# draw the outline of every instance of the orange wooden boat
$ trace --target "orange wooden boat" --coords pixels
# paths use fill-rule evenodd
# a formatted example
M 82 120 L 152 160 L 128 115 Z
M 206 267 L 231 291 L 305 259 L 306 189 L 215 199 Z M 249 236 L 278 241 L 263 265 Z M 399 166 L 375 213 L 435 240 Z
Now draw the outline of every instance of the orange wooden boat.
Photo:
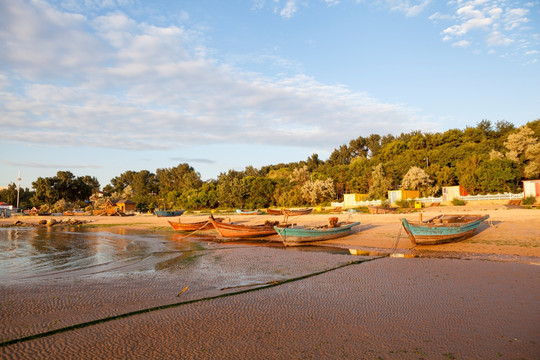
M 190 223 L 181 223 L 179 218 L 178 222 L 167 221 L 172 226 L 175 231 L 183 232 L 202 231 L 214 230 L 214 227 L 212 223 L 208 220 Z M 220 221 L 224 220 L 220 218 L 219 219 L 215 219 Z
M 269 209 L 266 209 L 267 214 L 272 215 L 282 215 L 283 213 L 283 209 L 273 209 L 267 208 Z
M 294 216 L 311 214 L 313 210 L 312 208 L 306 208 L 302 209 L 283 209 L 283 214 L 290 216 Z
M 262 225 L 242 225 L 238 224 L 226 223 L 219 221 L 211 216 L 210 215 L 209 220 L 213 225 L 220 235 L 225 238 L 255 238 L 264 237 L 272 235 L 277 234 L 273 227 L 277 224 L 272 222 Z

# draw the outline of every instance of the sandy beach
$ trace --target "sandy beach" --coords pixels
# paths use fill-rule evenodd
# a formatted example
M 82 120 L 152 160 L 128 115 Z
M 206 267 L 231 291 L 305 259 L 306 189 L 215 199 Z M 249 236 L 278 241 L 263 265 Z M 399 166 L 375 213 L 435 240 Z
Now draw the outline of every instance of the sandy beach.
M 96 277 L 96 267 L 70 269 L 0 284 L 0 359 L 281 359 L 540 359 L 540 289 L 537 285 L 540 272 L 540 210 L 510 209 L 495 204 L 477 207 L 438 207 L 423 210 L 423 219 L 442 213 L 488 213 L 491 221 L 483 223 L 475 236 L 459 243 L 435 246 L 414 247 L 402 232 L 397 252 L 417 256 L 413 258 L 375 256 L 392 248 L 398 236 L 401 216 L 416 220 L 418 214 L 351 215 L 351 219 L 362 223 L 351 236 L 321 243 L 325 248 L 284 248 L 276 238 L 265 244 L 198 242 L 173 233 L 164 218 L 146 215 L 129 217 L 80 217 L 99 234 L 123 235 L 138 230 L 148 243 L 167 247 L 151 250 L 153 255 L 142 260 L 107 265 L 108 276 Z M 298 224 L 324 224 L 333 214 L 315 214 L 288 219 Z M 233 215 L 230 221 L 254 224 L 283 218 L 268 215 L 250 216 Z M 133 273 L 125 270 L 142 262 L 156 271 Z M 349 248 L 372 250 L 372 256 L 352 256 Z M 201 219 L 207 215 L 182 215 L 182 221 L 189 222 Z M 25 224 L 43 219 L 23 217 Z M 1 219 L 0 224 L 9 225 L 16 219 Z M 182 264 L 195 254 L 190 268 Z M 350 215 L 338 214 L 339 219 L 344 222 Z
M 335 246 L 359 249 L 391 249 L 400 235 L 397 249 L 405 251 L 444 252 L 488 254 L 528 257 L 540 257 L 540 210 L 519 208 L 507 208 L 503 205 L 488 205 L 469 206 L 443 206 L 422 209 L 422 215 L 424 219 L 443 214 L 488 214 L 490 218 L 479 226 L 474 237 L 455 243 L 432 246 L 413 246 L 404 231 L 400 232 L 400 218 L 404 217 L 410 220 L 418 220 L 419 213 L 399 214 L 315 214 L 290 217 L 288 221 L 299 225 L 312 224 L 327 224 L 329 217 L 337 216 L 340 221 L 360 221 L 360 226 L 348 237 L 317 243 L 321 246 Z M 178 217 L 168 218 L 151 215 L 139 215 L 130 217 L 102 216 L 79 216 L 70 218 L 83 220 L 89 225 L 97 227 L 160 230 L 172 231 L 166 220 L 177 221 Z M 283 220 L 283 216 L 257 215 L 228 215 L 220 215 L 235 223 L 250 224 L 261 224 L 268 220 Z M 0 225 L 10 225 L 18 219 L 30 225 L 51 217 L 27 217 L 0 219 Z M 208 215 L 184 214 L 180 220 L 187 223 L 204 220 Z M 280 238 L 276 235 L 268 239 L 279 242 Z M 55 219 L 61 219 L 66 217 L 55 217 Z

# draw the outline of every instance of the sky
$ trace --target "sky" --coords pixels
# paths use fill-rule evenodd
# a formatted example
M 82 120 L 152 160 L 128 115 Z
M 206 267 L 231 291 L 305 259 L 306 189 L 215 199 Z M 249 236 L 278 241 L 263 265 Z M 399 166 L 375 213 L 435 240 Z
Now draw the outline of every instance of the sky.
M 206 180 L 217 178 L 221 172 L 305 160 L 314 153 L 325 161 L 334 149 L 360 136 L 396 134 L 413 131 L 436 132 L 476 125 L 482 120 L 511 122 L 518 127 L 540 117 L 540 1 L 499 0 L 370 0 L 152 0 L 0 0 L 0 187 L 16 182 L 20 170 L 22 187 L 30 187 L 38 177 L 54 177 L 58 171 L 71 171 L 75 176 L 94 175 L 103 187 L 122 172 L 174 167 L 186 162 Z

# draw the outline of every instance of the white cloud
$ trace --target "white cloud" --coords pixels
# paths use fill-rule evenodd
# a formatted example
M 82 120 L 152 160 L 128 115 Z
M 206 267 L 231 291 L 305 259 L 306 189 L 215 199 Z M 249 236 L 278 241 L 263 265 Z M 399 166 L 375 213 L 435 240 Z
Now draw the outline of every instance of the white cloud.
M 500 32 L 496 31 L 492 31 L 487 38 L 487 44 L 490 46 L 504 46 L 512 44 L 515 40 L 510 39 Z
M 454 13 L 446 14 L 436 13 L 429 17 L 433 22 L 446 22 L 451 24 L 441 31 L 443 41 L 452 42 L 453 46 L 467 42 L 471 43 L 474 38 L 476 43 L 480 43 L 480 39 L 487 48 L 515 45 L 516 49 L 512 52 L 523 54 L 532 47 L 538 47 L 538 42 L 525 26 L 530 20 L 528 16 L 530 9 L 536 5 L 531 3 L 518 6 L 519 2 L 503 0 L 476 0 L 470 1 L 459 0 L 446 3 Z
M 514 8 L 516 9 L 511 9 L 505 13 L 504 18 L 504 26 L 506 30 L 513 30 L 517 28 L 523 24 L 527 23 L 530 21 L 527 17 L 529 10 L 521 8 Z
M 453 17 L 451 15 L 445 14 L 441 14 L 440 12 L 436 12 L 427 18 L 435 22 L 439 20 L 451 20 Z
M 302 74 L 287 77 L 265 78 L 258 74 L 243 72 L 209 57 L 209 51 L 199 43 L 200 34 L 173 25 L 162 27 L 137 22 L 119 11 L 88 19 L 79 15 L 67 13 L 41 3 L 20 2 L 15 5 L 4 4 L 1 9 L 11 21 L 0 21 L 0 46 L 9 46 L 9 51 L 0 51 L 0 59 L 8 71 L 1 75 L 0 82 L 6 88 L 13 88 L 12 75 L 20 80 L 17 90 L 0 96 L 0 131 L 5 140 L 29 143 L 128 149 L 169 149 L 187 145 L 228 143 L 291 144 L 309 146 L 340 143 L 352 133 L 391 133 L 412 128 L 409 124 L 416 120 L 413 111 L 400 105 L 382 103 L 366 94 L 351 92 L 347 87 L 326 85 Z M 26 51 L 40 46 L 47 46 L 45 58 L 27 56 Z M 13 36 L 17 41 L 7 42 Z
M 389 6 L 391 10 L 396 11 L 402 12 L 404 14 L 408 17 L 413 17 L 419 15 L 431 2 L 431 0 L 416 1 L 404 0 L 385 0 Z
M 296 1 L 292 0 L 288 0 L 285 5 L 280 12 L 280 15 L 285 18 L 290 18 L 297 12 L 297 8 Z
M 89 164 L 81 164 L 77 163 L 71 164 L 49 163 L 45 163 L 23 162 L 17 162 L 2 160 L 0 160 L 0 163 L 2 163 L 9 166 L 31 168 L 40 168 L 59 169 L 72 168 L 79 169 L 77 168 L 90 169 L 98 169 L 103 167 L 101 166 Z
M 452 45 L 452 46 L 459 47 L 468 47 L 470 44 L 470 42 L 466 40 L 459 40 L 461 41 L 454 42 Z

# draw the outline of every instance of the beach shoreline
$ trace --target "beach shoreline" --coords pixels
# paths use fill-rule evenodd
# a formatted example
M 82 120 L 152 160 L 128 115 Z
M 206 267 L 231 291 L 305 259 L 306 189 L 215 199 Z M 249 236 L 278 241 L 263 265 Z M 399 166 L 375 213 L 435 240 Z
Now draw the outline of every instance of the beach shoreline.
M 141 260 L 118 261 L 80 268 L 68 268 L 0 284 L 0 342 L 11 342 L 0 346 L 0 358 L 71 359 L 143 358 L 147 359 L 308 358 L 416 359 L 420 358 L 535 359 L 540 347 L 540 329 L 538 325 L 540 289 L 536 284 L 539 275 L 540 210 L 483 207 L 430 207 L 422 212 L 424 219 L 441 214 L 490 214 L 490 222 L 484 222 L 474 237 L 457 243 L 415 248 L 402 231 L 396 253 L 415 253 L 415 258 L 393 258 L 388 256 L 400 231 L 400 218 L 417 219 L 419 214 L 314 214 L 288 218 L 296 224 L 325 224 L 330 216 L 362 223 L 353 234 L 344 238 L 315 243 L 322 248 L 286 248 L 277 243 L 262 245 L 205 241 L 174 234 L 166 220 L 178 221 L 178 217 L 166 218 L 147 215 L 124 217 L 71 217 L 86 222 L 85 226 L 98 235 L 102 249 L 134 234 L 150 246 L 151 252 Z M 264 215 L 250 216 L 231 215 L 230 220 L 237 223 L 258 224 L 284 217 Z M 31 226 L 51 217 L 19 217 L 0 220 L 0 226 L 11 226 L 17 219 Z M 346 249 L 373 249 L 371 256 L 353 256 Z M 182 222 L 198 221 L 209 215 L 181 215 Z M 115 248 L 121 252 L 129 245 L 122 240 Z M 47 241 L 55 239 L 54 231 L 38 231 L 50 235 Z M 107 232 L 119 235 L 106 240 Z M 182 265 L 194 254 L 189 266 Z M 10 241 L 15 244 L 18 238 L 13 236 Z M 70 217 L 53 217 L 65 221 Z
M 501 255 L 525 257 L 540 257 L 540 210 L 519 208 L 507 208 L 502 205 L 479 205 L 475 206 L 445 206 L 426 208 L 420 212 L 424 220 L 442 214 L 487 214 L 491 217 L 479 226 L 474 237 L 455 243 L 435 245 L 413 245 L 401 227 L 400 219 L 417 220 L 420 213 L 392 214 L 366 214 L 362 213 L 314 214 L 289 217 L 288 222 L 300 225 L 325 225 L 330 217 L 338 217 L 340 221 L 359 221 L 360 225 L 354 229 L 351 235 L 341 238 L 315 243 L 319 246 L 332 246 L 363 250 L 368 249 L 386 251 L 395 247 L 397 252 L 428 252 Z M 178 221 L 179 217 L 159 217 L 147 214 L 131 216 L 28 216 L 0 219 L 0 226 L 12 226 L 17 219 L 27 225 L 36 225 L 41 221 L 51 219 L 64 222 L 71 218 L 85 222 L 82 226 L 101 227 L 105 229 L 131 229 L 161 231 L 173 231 L 167 221 Z M 283 221 L 283 216 L 219 214 L 231 222 L 251 225 L 262 224 L 266 221 Z M 186 223 L 200 221 L 208 218 L 209 214 L 183 214 L 179 220 Z M 279 236 L 274 235 L 267 240 L 280 242 Z M 56 227 L 65 226 L 57 223 Z

